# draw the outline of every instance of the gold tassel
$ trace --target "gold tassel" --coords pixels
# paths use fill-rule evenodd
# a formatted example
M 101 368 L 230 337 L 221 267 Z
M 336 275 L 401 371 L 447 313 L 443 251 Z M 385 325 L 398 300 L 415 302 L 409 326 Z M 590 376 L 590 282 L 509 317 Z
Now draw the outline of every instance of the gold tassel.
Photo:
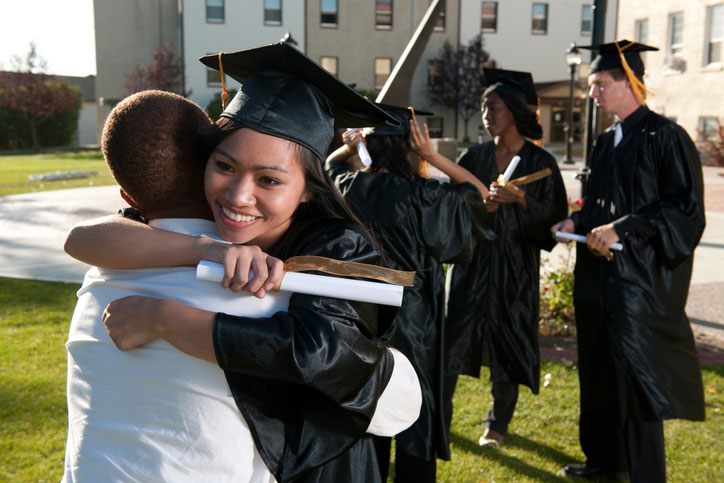
M 536 116 L 536 120 L 539 125 L 540 125 L 540 108 L 541 106 L 540 97 L 537 97 Z M 540 139 L 534 140 L 533 143 L 537 146 L 542 147 L 542 138 Z
M 622 48 L 616 40 L 615 44 L 620 56 L 623 69 L 632 87 L 633 93 L 642 105 L 646 105 L 645 98 L 646 100 L 647 93 L 653 95 L 655 94 L 650 90 L 638 79 L 626 60 L 623 51 L 627 48 L 634 44 L 632 43 Z
M 219 69 L 221 78 L 222 90 L 221 98 L 222 102 L 222 110 L 225 110 L 230 100 L 230 96 L 226 88 L 224 72 L 223 73 L 222 55 L 226 52 L 219 52 Z

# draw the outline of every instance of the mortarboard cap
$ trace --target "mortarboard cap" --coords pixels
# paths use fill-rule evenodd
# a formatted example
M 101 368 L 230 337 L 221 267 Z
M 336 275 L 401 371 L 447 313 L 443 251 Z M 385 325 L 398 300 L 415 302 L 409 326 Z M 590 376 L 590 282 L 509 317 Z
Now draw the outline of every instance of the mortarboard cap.
M 336 127 L 360 127 L 396 124 L 396 120 L 358 93 L 351 89 L 296 48 L 286 42 L 236 52 L 202 57 L 200 61 L 209 67 L 222 71 L 241 83 L 242 87 L 221 115 L 260 132 L 293 141 L 308 148 L 321 159 L 324 159 Z
M 396 106 L 382 103 L 376 103 L 376 105 L 383 109 L 400 123 L 398 126 L 387 126 L 375 127 L 370 130 L 370 134 L 381 135 L 398 135 L 406 137 L 409 135 L 410 131 L 409 122 L 413 117 L 413 108 Z M 434 114 L 431 112 L 425 111 L 414 109 L 415 115 L 429 116 Z
M 498 83 L 505 84 L 518 90 L 525 99 L 525 103 L 529 105 L 538 105 L 538 96 L 535 87 L 532 75 L 528 72 L 524 72 L 484 67 L 483 70 L 484 76 L 488 86 L 492 86 Z
M 621 54 L 622 54 L 630 70 L 639 75 L 643 75 L 645 71 L 645 67 L 640 55 L 641 52 L 650 51 L 658 51 L 658 48 L 624 39 L 616 42 L 585 46 L 578 46 L 578 48 L 590 50 L 599 52 L 590 65 L 589 72 L 592 74 L 601 71 L 613 69 L 619 69 L 626 70 L 622 63 Z

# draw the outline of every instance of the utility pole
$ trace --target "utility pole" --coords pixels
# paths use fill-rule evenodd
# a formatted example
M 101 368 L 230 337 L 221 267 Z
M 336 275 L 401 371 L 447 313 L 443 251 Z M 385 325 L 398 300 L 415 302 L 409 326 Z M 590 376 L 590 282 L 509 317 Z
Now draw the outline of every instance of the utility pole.
M 576 178 L 581 182 L 581 196 L 585 193 L 588 177 L 590 170 L 590 151 L 597 132 L 597 109 L 594 101 L 588 96 L 586 106 L 586 116 L 584 144 L 584 167 L 576 174 Z M 591 39 L 593 46 L 604 42 L 605 23 L 607 4 L 606 0 L 594 0 L 593 5 L 593 26 Z M 591 50 L 589 64 L 595 57 L 597 53 Z

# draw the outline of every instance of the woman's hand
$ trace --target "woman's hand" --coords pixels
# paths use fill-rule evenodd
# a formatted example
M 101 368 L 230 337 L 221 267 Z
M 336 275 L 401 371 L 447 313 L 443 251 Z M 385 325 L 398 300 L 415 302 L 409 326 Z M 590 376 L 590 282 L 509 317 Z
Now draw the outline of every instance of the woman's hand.
M 282 261 L 263 252 L 257 245 L 234 245 L 208 241 L 202 249 L 202 259 L 219 263 L 224 266 L 224 277 L 221 283 L 222 286 L 236 292 L 243 290 L 248 292 L 259 298 L 263 298 L 269 290 L 280 284 L 284 274 L 284 265 Z M 253 272 L 253 279 L 250 273 Z
M 106 308 L 102 315 L 102 319 L 107 329 L 110 338 L 120 350 L 127 351 L 146 344 L 162 337 L 163 331 L 163 304 L 168 303 L 177 303 L 172 301 L 142 296 L 129 296 L 111 302 Z
M 348 149 L 352 154 L 357 152 L 356 146 L 360 143 L 366 144 L 364 138 L 360 129 L 347 129 L 342 135 L 342 139 Z
M 524 208 L 528 207 L 525 201 L 525 195 L 521 196 L 504 186 L 499 185 L 496 181 L 492 181 L 490 188 L 490 194 L 488 198 L 488 203 L 493 202 L 498 204 L 520 203 Z
M 416 152 L 422 159 L 430 160 L 435 156 L 436 152 L 429 135 L 429 130 L 427 124 L 423 124 L 423 129 L 421 130 L 417 122 L 411 119 L 409 122 L 410 128 L 409 142 L 412 150 Z

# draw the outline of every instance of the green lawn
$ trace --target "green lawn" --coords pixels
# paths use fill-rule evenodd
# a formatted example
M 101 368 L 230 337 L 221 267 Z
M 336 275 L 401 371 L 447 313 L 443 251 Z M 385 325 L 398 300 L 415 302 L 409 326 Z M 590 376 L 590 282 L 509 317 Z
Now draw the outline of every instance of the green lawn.
M 75 301 L 76 284 L 51 283 L 0 278 L 0 480 L 17 481 L 59 481 L 62 474 L 66 428 L 65 379 L 66 354 L 63 346 Z M 583 459 L 577 441 L 577 401 L 578 395 L 576 366 L 555 362 L 545 362 L 541 371 L 552 375 L 551 384 L 534 397 L 528 390 L 522 390 L 516 416 L 504 445 L 497 449 L 479 447 L 476 442 L 483 431 L 483 419 L 489 404 L 489 388 L 488 383 L 465 377 L 461 378 L 455 401 L 455 416 L 452 429 L 452 461 L 438 463 L 439 482 L 454 482 L 567 481 L 555 475 L 564 464 Z M 669 481 L 703 482 L 724 481 L 724 453 L 721 448 L 724 430 L 724 366 L 704 368 L 707 403 L 707 423 L 676 421 L 665 423 Z
M 86 150 L 82 151 L 60 151 L 38 154 L 0 155 L 0 197 L 15 194 L 30 192 L 115 184 L 99 150 Z M 98 175 L 87 178 L 51 181 L 28 181 L 28 175 L 72 170 L 96 171 Z

